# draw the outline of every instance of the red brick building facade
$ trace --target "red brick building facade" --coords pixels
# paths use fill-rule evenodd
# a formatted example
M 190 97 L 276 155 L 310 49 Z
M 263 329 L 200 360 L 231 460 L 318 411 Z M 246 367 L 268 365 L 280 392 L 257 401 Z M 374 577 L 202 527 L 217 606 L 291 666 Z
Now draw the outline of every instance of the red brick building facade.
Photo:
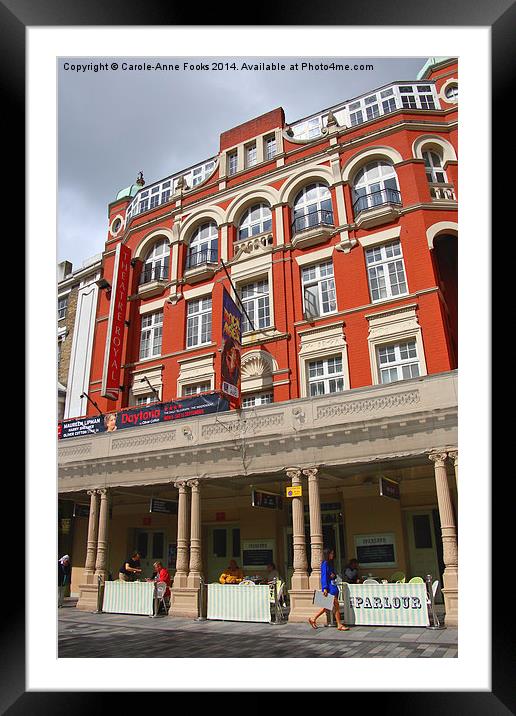
M 457 472 L 457 116 L 458 80 L 456 60 L 432 57 L 416 80 L 398 81 L 289 124 L 280 107 L 221 134 L 218 154 L 183 171 L 147 185 L 142 180 L 120 192 L 108 209 L 109 230 L 103 258 L 88 395 L 104 414 L 132 406 L 221 390 L 222 289 L 238 296 L 244 308 L 241 369 L 242 411 L 184 421 L 181 425 L 141 426 L 122 433 L 79 437 L 60 446 L 60 497 L 91 505 L 88 531 L 77 523 L 75 565 L 82 609 L 90 606 L 94 572 L 102 576 L 143 540 L 159 539 L 158 556 L 166 555 L 167 539 L 177 547 L 171 614 L 179 617 L 196 615 L 200 573 L 213 580 L 225 565 L 216 545 L 233 543 L 232 556 L 241 559 L 240 540 L 267 540 L 288 584 L 292 620 L 303 620 L 311 611 L 323 543 L 334 545 L 342 566 L 367 539 L 392 540 L 394 559 L 372 567 L 379 577 L 387 577 L 394 567 L 415 575 L 431 573 L 442 580 L 448 623 L 457 622 L 456 476 Z M 121 357 L 120 390 L 117 401 L 101 396 L 116 248 L 121 242 L 131 250 L 128 299 Z M 285 476 L 298 486 L 308 477 L 309 507 L 298 497 L 276 515 L 251 504 L 253 484 L 282 495 Z M 148 516 L 145 494 L 179 501 L 179 517 Z M 390 501 L 377 490 L 379 475 L 399 482 L 400 499 Z

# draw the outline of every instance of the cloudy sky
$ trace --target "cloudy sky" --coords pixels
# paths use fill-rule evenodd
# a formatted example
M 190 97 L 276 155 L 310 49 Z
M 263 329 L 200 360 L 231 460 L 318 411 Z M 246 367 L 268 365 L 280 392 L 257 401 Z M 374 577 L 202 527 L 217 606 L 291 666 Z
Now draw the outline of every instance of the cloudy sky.
M 107 229 L 107 207 L 118 191 L 134 182 L 140 169 L 149 184 L 218 154 L 220 133 L 279 106 L 285 110 L 286 121 L 290 123 L 396 80 L 414 80 L 427 58 L 377 58 L 373 57 L 305 58 L 229 58 L 171 57 L 159 58 L 160 63 L 180 64 L 180 71 L 122 71 L 122 63 L 156 63 L 158 58 L 60 58 L 58 69 L 58 261 L 71 260 L 75 271 L 87 259 L 103 250 Z M 374 71 L 301 70 L 297 71 L 183 71 L 183 61 L 194 62 L 253 63 L 279 61 L 286 65 L 305 62 L 374 65 Z M 73 71 L 69 66 L 105 63 L 109 65 L 116 60 L 119 70 Z

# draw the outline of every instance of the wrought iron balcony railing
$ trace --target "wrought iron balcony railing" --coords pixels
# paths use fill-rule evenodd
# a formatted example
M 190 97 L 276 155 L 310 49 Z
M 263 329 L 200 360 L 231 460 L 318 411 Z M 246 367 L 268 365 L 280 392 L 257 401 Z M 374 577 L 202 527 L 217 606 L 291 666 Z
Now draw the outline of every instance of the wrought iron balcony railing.
M 149 283 L 153 281 L 166 281 L 168 278 L 168 265 L 166 264 L 162 266 L 152 266 L 144 267 L 140 276 L 139 284 L 140 286 Z
M 308 212 L 302 215 L 297 216 L 292 224 L 292 233 L 295 234 L 305 230 L 315 228 L 319 226 L 334 226 L 333 210 L 317 209 Z
M 186 269 L 196 268 L 208 264 L 218 264 L 218 253 L 217 249 L 207 248 L 196 251 L 189 251 L 186 260 Z
M 376 208 L 385 205 L 400 205 L 402 204 L 400 191 L 390 188 L 386 188 L 378 191 L 371 192 L 357 198 L 353 204 L 353 211 L 355 217 L 363 211 Z

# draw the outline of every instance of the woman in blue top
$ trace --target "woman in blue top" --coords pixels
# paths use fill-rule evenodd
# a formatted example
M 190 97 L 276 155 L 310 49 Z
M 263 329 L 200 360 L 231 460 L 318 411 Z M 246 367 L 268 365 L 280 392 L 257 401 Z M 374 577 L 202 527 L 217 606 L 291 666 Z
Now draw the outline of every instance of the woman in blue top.
M 336 575 L 333 563 L 334 557 L 334 550 L 327 548 L 323 550 L 323 561 L 321 564 L 321 588 L 325 596 L 329 594 L 333 595 L 334 599 L 333 608 L 337 624 L 337 630 L 342 631 L 349 630 L 349 627 L 344 625 L 341 621 L 338 598 L 338 588 L 335 581 Z M 316 615 L 308 620 L 313 629 L 317 629 L 316 621 L 326 610 L 323 606 Z

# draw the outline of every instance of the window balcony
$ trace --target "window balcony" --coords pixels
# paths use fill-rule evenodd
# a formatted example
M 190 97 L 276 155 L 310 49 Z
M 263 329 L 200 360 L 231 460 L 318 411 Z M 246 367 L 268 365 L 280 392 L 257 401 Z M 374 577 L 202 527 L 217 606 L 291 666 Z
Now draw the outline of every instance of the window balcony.
M 168 265 L 158 266 L 147 266 L 143 269 L 139 279 L 138 294 L 140 297 L 147 298 L 162 293 L 168 282 Z
M 218 265 L 218 250 L 207 248 L 196 251 L 189 251 L 186 258 L 184 277 L 189 283 L 193 283 L 207 279 L 213 276 Z
M 400 209 L 402 205 L 401 197 L 401 193 L 397 190 L 390 188 L 385 188 L 358 197 L 353 205 L 353 211 L 357 228 L 370 228 L 396 219 L 400 214 Z
M 292 246 L 295 248 L 306 248 L 317 244 L 323 242 L 334 233 L 334 219 L 332 210 L 322 209 L 316 209 L 296 217 L 291 227 L 292 231 Z
M 433 202 L 457 202 L 453 184 L 440 182 L 441 183 L 429 183 L 430 192 Z

